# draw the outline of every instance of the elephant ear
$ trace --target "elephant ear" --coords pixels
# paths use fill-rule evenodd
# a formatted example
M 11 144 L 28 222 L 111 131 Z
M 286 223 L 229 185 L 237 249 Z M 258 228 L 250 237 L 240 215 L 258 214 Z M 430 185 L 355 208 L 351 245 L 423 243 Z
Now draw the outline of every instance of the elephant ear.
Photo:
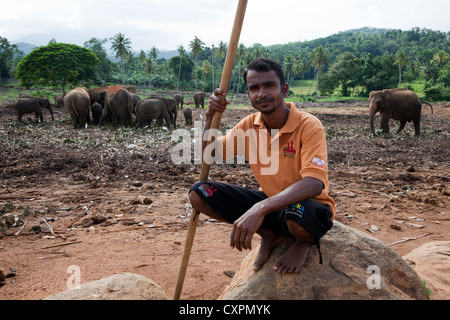
M 385 90 L 383 91 L 384 101 L 384 108 L 386 108 L 393 105 L 394 101 L 394 97 L 392 93 L 389 91 Z
M 378 91 L 371 91 L 369 95 L 369 100 L 373 98 L 372 97 L 376 94 L 380 92 Z
M 48 99 L 44 99 L 40 98 L 39 100 L 39 104 L 43 107 L 50 105 L 50 101 Z
M 101 100 L 104 101 L 104 100 L 106 96 L 107 90 L 103 90 L 99 92 L 98 95 Z

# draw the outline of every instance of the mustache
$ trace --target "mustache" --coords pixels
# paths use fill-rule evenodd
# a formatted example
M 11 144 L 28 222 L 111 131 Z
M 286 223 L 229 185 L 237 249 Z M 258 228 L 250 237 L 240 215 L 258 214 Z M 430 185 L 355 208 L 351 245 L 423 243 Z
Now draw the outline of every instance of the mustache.
M 256 104 L 265 103 L 267 102 L 271 102 L 275 101 L 271 98 L 264 98 L 256 100 Z

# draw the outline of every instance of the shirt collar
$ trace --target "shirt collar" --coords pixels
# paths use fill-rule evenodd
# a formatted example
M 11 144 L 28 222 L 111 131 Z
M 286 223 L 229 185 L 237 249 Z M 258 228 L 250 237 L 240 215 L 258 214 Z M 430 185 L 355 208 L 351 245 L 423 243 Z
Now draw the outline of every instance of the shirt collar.
M 293 132 L 297 128 L 299 111 L 295 106 L 296 105 L 292 102 L 285 102 L 287 107 L 290 109 L 289 115 L 286 124 L 280 129 L 280 133 L 288 133 Z M 254 120 L 254 124 L 255 126 L 259 126 L 261 128 L 266 128 L 266 127 L 262 119 L 262 116 L 260 112 L 258 112 Z

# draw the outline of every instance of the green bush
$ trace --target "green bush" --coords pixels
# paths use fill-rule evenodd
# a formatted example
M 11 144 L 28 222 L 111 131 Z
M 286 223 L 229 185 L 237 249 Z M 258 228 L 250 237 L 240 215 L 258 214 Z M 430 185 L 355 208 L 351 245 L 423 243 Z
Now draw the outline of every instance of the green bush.
M 438 85 L 434 85 L 427 87 L 424 91 L 425 95 L 425 99 L 433 101 L 439 101 L 444 99 L 444 93 L 445 89 L 443 85 L 441 84 L 436 84 Z

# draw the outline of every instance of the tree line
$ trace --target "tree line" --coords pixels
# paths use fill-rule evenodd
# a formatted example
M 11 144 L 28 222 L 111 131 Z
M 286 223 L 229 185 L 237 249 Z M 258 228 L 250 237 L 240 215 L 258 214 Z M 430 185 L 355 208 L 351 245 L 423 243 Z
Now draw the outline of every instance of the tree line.
M 435 100 L 450 100 L 450 32 L 445 32 L 416 28 L 408 30 L 362 28 L 332 35 L 327 37 L 309 41 L 267 46 L 256 44 L 249 47 L 239 44 L 229 91 L 243 93 L 246 89 L 242 79 L 242 73 L 246 65 L 256 57 L 269 57 L 281 63 L 285 71 L 286 81 L 291 85 L 294 80 L 315 79 L 315 95 L 369 96 L 370 91 L 401 87 L 410 88 L 414 80 L 423 80 L 423 89 L 428 99 Z M 177 49 L 179 54 L 169 59 L 158 58 L 159 51 L 155 46 L 148 51 L 133 52 L 131 39 L 124 34 L 120 33 L 109 39 L 92 38 L 84 43 L 84 47 L 58 43 L 54 39 L 46 46 L 38 48 L 24 57 L 15 44 L 10 44 L 6 38 L 0 37 L 0 72 L 1 78 L 17 77 L 23 86 L 44 85 L 57 85 L 63 88 L 78 85 L 132 84 L 164 89 L 212 91 L 219 84 L 227 50 L 227 43 L 220 41 L 217 45 L 207 46 L 196 35 L 187 49 L 180 44 Z M 107 54 L 108 48 L 115 53 L 117 61 L 112 61 Z M 52 62 L 52 70 L 43 64 Z

